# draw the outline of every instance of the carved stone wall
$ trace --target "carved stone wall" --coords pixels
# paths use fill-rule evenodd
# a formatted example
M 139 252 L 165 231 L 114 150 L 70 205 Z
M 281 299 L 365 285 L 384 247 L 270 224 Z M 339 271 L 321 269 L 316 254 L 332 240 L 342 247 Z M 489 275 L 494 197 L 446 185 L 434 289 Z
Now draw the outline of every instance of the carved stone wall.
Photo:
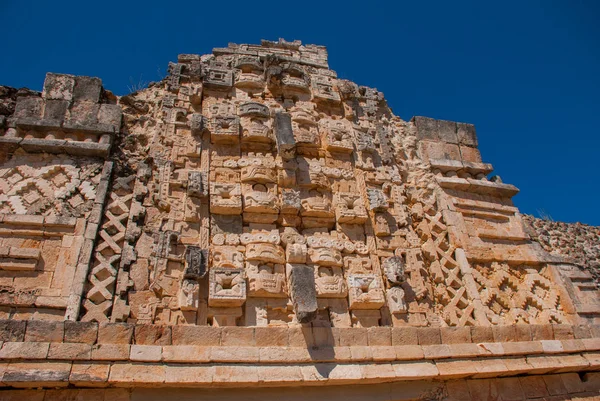
M 80 351 L 111 362 L 110 380 L 130 362 L 147 362 L 161 384 L 169 380 L 170 370 L 159 362 L 290 363 L 278 347 L 295 347 L 293 363 L 375 363 L 349 368 L 341 383 L 357 372 L 374 383 L 407 377 L 406 355 L 413 355 L 416 345 L 425 347 L 418 358 L 475 358 L 481 355 L 522 355 L 504 342 L 521 341 L 527 354 L 569 353 L 568 372 L 598 365 L 593 358 L 598 346 L 594 327 L 600 316 L 599 292 L 590 272 L 597 268 L 597 232 L 587 229 L 583 245 L 576 234 L 556 251 L 555 228 L 533 221 L 540 234 L 532 234 L 511 199 L 519 190 L 490 175 L 493 166 L 481 161 L 474 125 L 416 117 L 407 122 L 394 115 L 381 92 L 341 79 L 329 68 L 325 47 L 282 41 L 214 49 L 211 55 L 182 54 L 169 67 L 168 77 L 146 89 L 119 98 L 104 89 L 97 78 L 47 74 L 43 93 L 0 87 L 0 318 L 4 318 L 0 341 L 8 341 L 0 350 L 5 359 L 19 357 L 18 349 L 47 347 L 44 355 L 31 351 L 25 359 L 61 359 L 57 347 L 73 356 Z M 480 377 L 477 364 L 462 368 L 465 377 L 424 361 L 425 378 Z M 548 373 L 532 362 L 518 370 L 502 359 L 498 374 Z M 13 335 L 21 320 L 67 320 L 66 324 L 28 323 L 22 339 Z M 321 367 L 299 381 L 336 383 Z M 137 378 L 116 375 L 114 383 L 135 384 Z M 204 386 L 220 374 L 211 370 L 210 379 L 196 378 L 195 385 Z M 220 345 L 242 346 L 234 358 Z M 6 373 L 2 382 L 18 383 L 20 376 Z M 536 337 L 529 327 L 544 327 L 544 337 Z M 211 354 L 205 362 L 201 348 L 209 345 Z M 260 333 L 271 342 L 263 352 Z M 578 257 L 575 262 L 555 254 Z M 232 374 L 237 386 L 244 381 Z
M 534 239 L 539 242 L 547 252 L 565 257 L 586 270 L 593 276 L 596 288 L 600 285 L 600 227 L 596 227 L 579 223 L 567 223 L 559 222 L 547 219 L 540 219 L 525 214 L 524 219 L 532 229 L 531 234 Z

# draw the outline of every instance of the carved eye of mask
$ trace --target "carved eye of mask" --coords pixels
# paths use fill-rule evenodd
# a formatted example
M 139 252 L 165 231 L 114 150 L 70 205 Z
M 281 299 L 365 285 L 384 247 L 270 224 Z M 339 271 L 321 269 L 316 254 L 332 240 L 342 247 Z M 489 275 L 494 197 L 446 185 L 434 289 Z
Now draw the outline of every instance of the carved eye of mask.
M 256 184 L 252 187 L 254 191 L 259 192 L 267 192 L 267 187 L 265 185 L 261 184 Z

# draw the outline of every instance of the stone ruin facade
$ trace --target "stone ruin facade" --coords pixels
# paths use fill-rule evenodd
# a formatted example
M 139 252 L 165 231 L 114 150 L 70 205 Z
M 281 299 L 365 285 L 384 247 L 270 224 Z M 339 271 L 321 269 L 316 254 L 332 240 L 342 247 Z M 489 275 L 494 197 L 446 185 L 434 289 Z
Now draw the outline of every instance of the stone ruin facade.
M 180 54 L 164 80 L 121 98 L 104 89 L 99 78 L 47 73 L 42 93 L 0 86 L 0 399 L 167 399 L 177 393 L 186 399 L 232 398 L 251 393 L 266 399 L 363 395 L 380 400 L 424 400 L 598 399 L 600 359 L 600 302 L 597 277 L 600 237 L 597 228 L 568 238 L 521 214 L 510 200 L 519 190 L 490 175 L 493 166 L 481 160 L 474 125 L 416 117 L 407 122 L 394 115 L 381 92 L 337 77 L 329 67 L 325 47 L 283 41 L 215 48 L 212 55 Z M 587 245 L 583 257 L 569 258 L 582 237 Z

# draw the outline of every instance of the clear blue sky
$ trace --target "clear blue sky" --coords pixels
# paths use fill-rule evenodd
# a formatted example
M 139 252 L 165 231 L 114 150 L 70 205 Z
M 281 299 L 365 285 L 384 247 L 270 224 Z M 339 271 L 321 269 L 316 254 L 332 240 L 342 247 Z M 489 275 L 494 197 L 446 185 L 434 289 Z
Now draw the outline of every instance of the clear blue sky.
M 122 96 L 133 82 L 159 80 L 178 53 L 210 53 L 211 49 L 233 43 L 259 43 L 261 38 L 275 40 L 280 37 L 328 46 L 330 65 L 340 77 L 382 90 L 395 113 L 406 120 L 415 115 L 475 123 L 484 160 L 492 163 L 503 180 L 522 189 L 515 202 L 523 212 L 537 215 L 541 211 L 556 220 L 600 225 L 600 180 L 597 166 L 600 155 L 600 6 L 599 0 L 530 1 L 330 1 L 141 1 L 52 1 L 0 0 L 0 15 L 2 23 L 2 61 L 0 65 L 0 84 L 41 90 L 46 71 L 102 77 L 105 87 Z

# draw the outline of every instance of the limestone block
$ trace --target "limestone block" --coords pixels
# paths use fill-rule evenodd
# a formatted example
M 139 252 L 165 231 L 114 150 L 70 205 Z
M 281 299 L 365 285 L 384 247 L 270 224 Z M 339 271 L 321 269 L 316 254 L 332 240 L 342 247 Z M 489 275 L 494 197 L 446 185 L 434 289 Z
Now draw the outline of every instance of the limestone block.
M 282 112 L 275 113 L 274 124 L 274 130 L 278 153 L 282 155 L 282 157 L 287 158 L 293 157 L 296 142 L 292 128 L 292 121 L 290 115 Z
M 48 356 L 49 342 L 4 342 L 0 351 L 0 358 L 5 359 L 44 359 Z
M 346 281 L 343 276 L 342 268 L 333 266 L 319 266 L 315 268 L 315 286 L 317 293 L 317 297 L 322 298 L 346 298 L 348 291 Z
M 99 344 L 92 346 L 92 360 L 109 361 L 129 360 L 130 354 L 130 344 L 113 344 L 109 343 L 107 344 Z
M 432 328 L 419 328 L 418 333 L 417 331 L 418 337 L 419 345 L 430 345 L 441 344 L 441 338 L 440 329 L 431 327 Z
M 385 303 L 385 299 L 382 286 L 381 279 L 379 276 L 371 274 L 352 274 L 347 276 L 347 281 L 349 292 L 349 305 L 350 309 L 380 309 Z
M 172 340 L 171 339 L 171 327 L 167 326 L 155 325 L 136 325 L 134 331 L 134 338 L 135 344 L 146 345 L 170 345 Z
M 162 349 L 162 360 L 165 362 L 173 362 L 180 363 L 193 362 L 197 363 L 202 362 L 210 362 L 210 353 L 211 347 L 198 346 L 192 345 L 175 345 L 173 346 L 164 346 Z
M 75 77 L 69 75 L 48 73 L 45 78 L 43 97 L 47 99 L 65 100 L 70 101 L 73 97 L 73 92 L 75 85 Z
M 87 360 L 91 359 L 91 355 L 92 345 L 88 344 L 78 343 L 51 343 L 49 348 L 48 355 L 48 359 L 65 360 Z
M 6 369 L 2 380 L 5 384 L 17 387 L 60 387 L 67 386 L 71 368 L 71 363 L 67 362 L 53 362 L 39 361 L 35 363 L 25 362 L 12 362 Z
M 308 323 L 316 317 L 318 305 L 317 304 L 314 273 L 313 269 L 309 266 L 301 264 L 288 264 L 286 266 L 286 272 L 289 285 L 290 294 L 297 320 L 301 323 Z
M 132 345 L 130 351 L 130 360 L 134 361 L 145 362 L 157 362 L 161 361 L 162 357 L 162 347 L 157 345 Z
M 165 380 L 165 374 L 166 368 L 164 365 L 150 364 L 149 363 L 144 365 L 144 369 L 139 369 L 139 365 L 127 363 L 114 363 L 111 367 L 108 383 L 117 386 L 123 385 L 127 387 L 131 386 L 133 384 L 154 384 L 163 383 Z
M 180 325 L 172 327 L 172 345 L 186 345 L 209 346 L 216 346 L 220 344 L 221 340 L 221 333 L 222 329 L 214 327 L 202 326 L 184 326 Z
M 98 337 L 97 344 L 129 344 L 132 338 L 134 330 L 134 325 L 123 323 L 100 323 L 98 329 Z
M 234 307 L 243 305 L 246 299 L 246 283 L 243 269 L 231 268 L 211 268 L 209 275 L 209 295 L 208 302 L 210 306 L 221 307 Z
M 79 362 L 77 363 L 73 363 L 69 378 L 69 383 L 82 387 L 103 387 L 108 379 L 110 368 L 110 363 L 101 363 L 95 362 L 93 363 Z
M 65 321 L 64 332 L 64 341 L 68 343 L 80 343 L 93 344 L 96 342 L 98 335 L 98 322 L 81 322 Z
M 12 320 L 0 320 L 0 341 L 10 341 L 17 342 L 24 341 L 26 326 L 26 321 Z
M 47 342 L 62 342 L 64 335 L 64 321 L 56 322 L 32 320 L 27 323 L 24 341 Z

